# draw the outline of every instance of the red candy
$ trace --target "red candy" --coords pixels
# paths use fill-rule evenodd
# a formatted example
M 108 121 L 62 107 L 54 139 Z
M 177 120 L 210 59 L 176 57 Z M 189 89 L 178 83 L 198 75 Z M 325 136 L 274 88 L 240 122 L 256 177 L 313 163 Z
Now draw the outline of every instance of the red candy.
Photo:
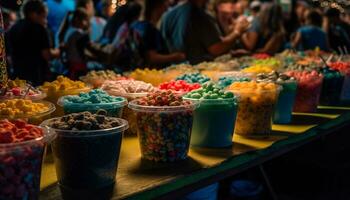
M 253 54 L 252 57 L 254 57 L 256 59 L 267 59 L 271 57 L 269 54 L 263 53 L 255 53 L 257 54 Z
M 43 136 L 43 130 L 32 125 L 28 124 L 24 121 L 20 120 L 16 120 L 12 122 L 11 122 L 7 120 L 0 120 L 0 144 L 12 143 L 17 142 L 21 142 L 34 139 Z
M 167 82 L 160 84 L 159 89 L 164 90 L 169 90 L 181 92 L 189 92 L 196 89 L 198 89 L 202 86 L 198 83 L 190 84 L 183 80 L 176 80 L 178 81 L 173 81 Z
M 332 62 L 334 63 L 329 63 L 329 66 L 333 69 L 335 69 L 348 76 L 350 75 L 350 62 Z

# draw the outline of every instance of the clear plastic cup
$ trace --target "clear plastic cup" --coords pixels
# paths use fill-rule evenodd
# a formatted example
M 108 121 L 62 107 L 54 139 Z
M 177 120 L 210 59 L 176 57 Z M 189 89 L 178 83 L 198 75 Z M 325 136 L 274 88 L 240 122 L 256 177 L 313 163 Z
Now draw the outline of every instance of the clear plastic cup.
M 22 98 L 30 100 L 35 101 L 44 100 L 42 99 L 46 98 L 46 93 L 42 91 L 38 90 L 37 90 L 35 94 L 25 96 L 25 98 L 24 97 L 24 95 L 18 96 L 13 96 L 15 95 L 9 96 L 5 94 L 4 96 L 0 96 L 0 100 L 16 99 L 21 98 Z
M 159 162 L 171 162 L 186 159 L 188 153 L 194 112 L 196 105 L 192 103 L 188 105 L 174 106 L 143 106 L 137 104 L 137 100 L 129 102 L 129 107 L 135 112 L 136 118 L 137 132 L 140 144 L 142 158 L 148 160 Z
M 253 89 L 235 90 L 231 90 L 235 95 L 239 96 L 238 111 L 237 117 L 236 121 L 234 134 L 235 134 L 247 137 L 266 137 L 270 135 L 272 128 L 272 120 L 280 89 L 276 89 L 262 90 Z
M 319 98 L 321 93 L 323 78 L 321 77 L 312 82 L 308 81 L 304 81 L 302 80 L 298 81 L 297 93 L 293 109 L 293 112 L 302 112 L 306 113 L 311 112 L 315 112 L 317 111 L 317 107 L 319 103 Z
M 113 128 L 100 130 L 82 131 L 64 130 L 56 129 L 49 127 L 50 122 L 55 119 L 50 119 L 43 122 L 41 126 L 51 133 L 55 133 L 58 135 L 52 144 L 52 150 L 55 163 L 58 181 L 63 197 L 67 196 L 68 197 L 78 193 L 82 195 L 112 187 L 115 183 L 123 132 L 128 128 L 128 122 L 125 120 L 117 118 L 121 125 Z
M 292 112 L 295 100 L 297 89 L 297 82 L 294 80 L 290 80 L 278 85 L 282 86 L 282 89 L 279 94 L 277 103 L 275 109 L 274 115 L 273 118 L 273 122 L 277 124 L 287 124 L 291 122 L 292 118 Z
M 194 102 L 200 106 L 195 110 L 194 119 L 192 130 L 191 143 L 192 146 L 205 147 L 215 148 L 228 147 L 232 146 L 232 139 L 234 128 L 237 112 L 237 103 L 235 98 L 225 99 L 213 99 L 199 100 L 188 98 L 184 98 L 185 100 L 189 100 Z
M 70 96 L 64 96 L 66 97 L 62 97 L 58 100 L 57 104 L 64 108 L 63 109 L 65 114 L 76 113 L 87 111 L 92 112 L 90 113 L 95 113 L 101 109 L 107 111 L 107 115 L 111 117 L 122 117 L 123 109 L 127 104 L 127 99 L 123 97 L 115 97 L 116 101 L 117 99 L 119 101 L 108 103 L 96 103 L 92 104 L 82 103 L 74 103 L 65 101 L 65 99 Z
M 341 97 L 342 88 L 344 84 L 344 76 L 340 76 L 328 75 L 327 77 L 326 73 L 324 76 L 321 94 L 320 97 L 320 104 L 323 105 L 339 105 Z
M 31 140 L 17 143 L 5 144 L 0 144 L 0 199 L 38 199 L 40 190 L 40 181 L 43 158 L 46 146 L 50 142 L 55 138 L 55 133 L 44 132 L 44 136 Z
M 46 100 L 54 104 L 55 104 L 56 108 L 57 108 L 53 114 L 51 115 L 55 117 L 64 115 L 64 111 L 62 107 L 58 106 L 57 103 L 59 99 L 60 98 L 64 96 L 71 95 L 77 95 L 80 93 L 85 93 L 90 91 L 92 89 L 88 87 L 84 87 L 86 88 L 74 89 L 66 90 L 54 91 L 46 90 L 48 89 L 43 90 L 46 94 L 47 95 L 45 99 Z
M 0 115 L 0 119 L 20 119 L 24 120 L 28 123 L 36 125 L 38 125 L 44 121 L 45 120 L 50 118 L 52 114 L 55 110 L 56 109 L 55 105 L 49 102 L 45 101 L 35 101 L 35 103 L 40 103 L 45 104 L 48 108 L 45 112 L 37 113 L 33 115 L 27 115 L 29 114 L 11 116 L 5 115 Z

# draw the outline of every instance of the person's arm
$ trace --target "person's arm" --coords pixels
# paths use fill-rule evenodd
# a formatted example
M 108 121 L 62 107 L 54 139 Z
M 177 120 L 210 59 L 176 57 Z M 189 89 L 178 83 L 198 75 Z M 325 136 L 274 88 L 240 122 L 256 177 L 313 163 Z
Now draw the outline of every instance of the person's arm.
M 161 54 L 154 50 L 150 50 L 146 52 L 146 57 L 147 63 L 151 64 L 152 65 L 156 65 L 175 62 L 180 62 L 185 60 L 186 59 L 185 54 L 181 53 L 163 54 Z
M 300 43 L 302 38 L 301 34 L 302 33 L 298 31 L 298 33 L 297 31 L 294 37 L 291 42 L 291 44 L 292 48 L 296 49 Z
M 229 51 L 236 40 L 240 38 L 243 32 L 245 32 L 249 25 L 249 23 L 245 18 L 241 18 L 237 21 L 236 25 L 231 33 L 225 37 L 221 38 L 221 41 L 213 44 L 208 47 L 208 49 L 207 49 L 210 54 L 216 57 L 221 55 Z
M 60 50 L 55 48 L 56 49 L 52 48 L 47 48 L 49 49 L 43 49 L 42 52 L 42 57 L 47 61 L 49 61 L 55 58 L 58 58 L 60 55 Z
M 256 32 L 249 32 L 245 33 L 242 37 L 241 40 L 243 44 L 247 50 L 252 51 L 255 47 L 257 43 L 258 39 L 258 33 Z
M 257 52 L 267 53 L 272 54 L 276 53 L 280 48 L 283 42 L 284 36 L 283 34 L 277 33 L 278 34 L 274 34 L 265 45 L 263 48 L 257 50 Z

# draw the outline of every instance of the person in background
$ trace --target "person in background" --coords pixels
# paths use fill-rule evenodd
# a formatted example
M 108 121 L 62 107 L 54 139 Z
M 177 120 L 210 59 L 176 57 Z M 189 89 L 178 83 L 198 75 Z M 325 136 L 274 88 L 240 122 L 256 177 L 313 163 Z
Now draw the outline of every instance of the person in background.
M 206 0 L 190 0 L 185 3 L 177 6 L 165 15 L 162 21 L 161 30 L 163 37 L 167 39 L 167 44 L 171 52 L 185 52 L 187 58 L 190 63 L 195 64 L 205 61 L 213 60 L 214 58 L 230 51 L 236 40 L 240 38 L 242 34 L 247 28 L 249 24 L 245 18 L 238 18 L 236 24 L 230 33 L 226 36 L 222 37 L 219 27 L 214 18 L 205 12 L 205 7 L 208 1 Z
M 218 0 L 215 2 L 214 9 L 215 13 L 217 22 L 218 22 L 221 32 L 222 30 L 223 35 L 225 35 L 229 34 L 232 30 L 233 19 L 234 11 L 235 6 L 233 1 L 231 0 Z
M 5 31 L 9 30 L 15 23 L 17 21 L 17 17 L 16 12 L 6 9 L 3 9 L 2 12 L 3 16 L 3 20 L 4 26 Z
M 84 75 L 87 71 L 87 58 L 85 55 L 85 49 L 87 49 L 90 44 L 89 30 L 90 24 L 90 16 L 86 10 L 82 8 L 77 8 L 71 15 L 73 16 L 66 17 L 64 24 L 64 33 L 63 31 L 64 36 L 61 42 L 65 50 L 64 52 L 66 57 L 69 72 L 68 75 L 70 78 L 76 80 L 79 76 Z
M 60 53 L 58 49 L 52 49 L 50 46 L 50 41 L 47 28 L 47 15 L 48 13 L 47 8 L 43 2 L 39 0 L 28 0 L 23 6 L 23 10 L 24 19 L 19 20 L 9 31 L 7 40 L 11 47 L 9 53 L 13 62 L 14 76 L 30 81 L 35 85 L 40 85 L 48 78 L 49 70 L 48 62 L 52 59 L 58 57 Z
M 250 22 L 254 21 L 256 17 L 257 17 L 261 7 L 261 2 L 257 0 L 255 0 L 251 2 L 249 6 L 250 14 L 248 18 L 246 19 Z
M 339 49 L 339 48 L 343 49 L 345 46 L 349 51 L 350 47 L 350 25 L 347 24 L 341 20 L 340 16 L 340 12 L 338 9 L 334 8 L 329 8 L 331 9 L 326 10 L 325 15 L 323 26 L 323 27 L 325 31 L 328 35 L 328 39 L 332 49 L 338 52 L 338 53 L 342 53 Z
M 73 0 L 48 0 L 46 1 L 48 8 L 48 18 L 47 16 L 48 22 L 48 26 L 51 31 L 53 35 L 56 35 L 64 18 L 69 11 L 73 11 L 75 8 L 75 1 Z
M 144 20 L 140 21 L 134 22 L 130 27 L 131 32 L 139 36 L 140 40 L 141 39 L 139 51 L 144 63 L 144 66 L 160 68 L 164 67 L 172 63 L 180 62 L 185 60 L 185 54 L 179 52 L 169 53 L 168 49 L 164 40 L 160 32 L 157 28 L 158 23 L 164 13 L 169 7 L 168 0 L 146 0 L 145 5 Z
M 305 18 L 306 14 L 305 14 L 310 8 L 310 6 L 306 1 L 302 0 L 298 0 L 296 3 L 295 9 L 295 13 L 298 19 L 298 25 L 299 27 L 303 25 L 304 25 L 305 21 Z
M 281 48 L 284 42 L 285 33 L 283 25 L 283 20 L 282 11 L 281 7 L 277 4 L 273 3 L 267 3 L 262 6 L 262 9 L 259 14 L 252 23 L 251 28 L 243 36 L 241 40 L 247 50 L 255 52 L 262 52 L 272 54 L 278 52 Z
M 94 4 L 92 0 L 77 0 L 76 7 L 85 9 L 88 14 L 90 18 L 90 37 L 91 41 L 96 42 L 100 40 L 102 36 L 104 28 L 106 25 L 106 20 L 100 17 L 96 16 L 95 15 L 95 11 Z
M 327 37 L 326 33 L 322 30 L 322 18 L 321 14 L 314 10 L 311 10 L 305 13 L 305 25 L 299 28 L 296 33 L 294 38 L 292 41 L 292 47 L 299 50 L 312 50 L 318 47 L 322 50 L 324 51 L 328 51 L 328 46 Z

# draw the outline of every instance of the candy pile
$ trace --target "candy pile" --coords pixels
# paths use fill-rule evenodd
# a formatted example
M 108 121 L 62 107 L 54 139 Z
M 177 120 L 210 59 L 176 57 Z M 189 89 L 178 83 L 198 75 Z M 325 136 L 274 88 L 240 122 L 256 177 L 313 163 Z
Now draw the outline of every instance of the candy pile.
M 293 77 L 298 81 L 298 85 L 296 98 L 293 110 L 295 112 L 314 112 L 317 110 L 317 106 L 318 104 L 322 86 L 323 79 L 323 75 L 315 71 L 309 72 L 305 71 L 301 72 L 299 71 L 287 71 L 286 74 Z
M 195 90 L 185 95 L 184 97 L 188 98 L 197 99 L 224 99 L 233 98 L 234 96 L 232 92 L 221 90 L 218 86 L 211 82 L 207 82 L 203 84 L 201 89 Z
M 56 81 L 50 82 L 46 82 L 39 88 L 41 89 L 45 91 L 46 91 L 48 96 L 53 95 L 55 95 L 63 91 L 69 91 L 70 93 L 74 93 L 73 91 L 77 90 L 86 89 L 87 87 L 84 83 L 80 81 L 76 81 L 70 80 L 70 79 L 63 76 L 58 76 Z
M 70 103 L 87 104 L 93 104 L 108 103 L 119 102 L 124 99 L 122 99 L 117 97 L 110 96 L 109 94 L 104 91 L 100 89 L 94 89 L 87 93 L 80 93 L 79 95 L 73 96 L 68 96 L 64 97 L 64 102 Z
M 145 97 L 136 100 L 130 103 L 128 106 L 136 112 L 137 124 L 137 130 L 139 138 L 142 157 L 147 160 L 167 162 L 172 162 L 178 160 L 186 159 L 189 148 L 190 138 L 193 119 L 193 115 L 194 105 L 190 101 L 186 101 L 169 90 L 167 91 L 157 92 L 149 94 Z
M 335 69 L 348 76 L 350 75 L 350 62 L 332 62 L 334 63 L 329 63 L 329 66 L 333 69 Z
M 107 114 L 104 110 L 101 110 L 95 114 L 93 114 L 89 112 L 75 113 L 63 116 L 63 117 L 53 119 L 47 124 L 49 127 L 61 130 L 71 130 L 75 131 L 84 130 L 96 130 L 107 129 L 120 126 L 121 125 L 119 121 L 115 118 L 106 117 L 106 113 Z
M 258 59 L 267 59 L 272 57 L 268 54 L 266 53 L 265 53 L 256 53 L 252 55 L 253 58 Z
M 114 71 L 110 70 L 102 70 L 98 71 L 92 70 L 94 71 L 91 71 L 86 75 L 82 77 L 80 77 L 80 81 L 81 80 L 86 83 L 86 84 L 91 85 L 95 88 L 97 88 L 101 86 L 106 80 L 123 80 L 127 79 L 127 78 L 115 73 Z
M 237 82 L 243 82 L 250 81 L 251 79 L 247 77 L 234 77 L 224 76 L 219 78 L 218 83 L 217 83 L 220 88 L 225 88 L 231 85 L 232 83 Z
M 109 94 L 115 96 L 125 96 L 126 94 L 135 93 L 145 93 L 154 91 L 155 89 L 152 85 L 152 84 L 141 81 L 129 80 L 121 80 L 119 81 L 107 81 L 102 85 L 101 89 L 105 91 Z
M 187 81 L 180 80 L 176 80 L 178 81 L 173 81 L 167 82 L 160 84 L 159 89 L 164 90 L 169 90 L 186 93 L 199 88 L 202 86 L 200 84 L 196 83 L 191 84 L 186 82 Z
M 232 84 L 229 88 L 229 90 L 240 96 L 240 100 L 238 106 L 238 111 L 235 129 L 235 134 L 246 136 L 267 136 L 271 131 L 271 123 L 274 110 L 274 105 L 276 104 L 279 91 L 278 86 L 273 83 L 265 83 L 267 82 L 258 83 L 253 81 L 251 82 L 236 82 Z
M 6 100 L 2 102 L 0 102 L 0 114 L 2 117 L 11 118 L 16 118 L 21 116 L 24 117 L 31 117 L 40 114 L 44 113 L 50 110 L 50 108 L 47 104 L 41 103 L 37 103 L 30 100 L 16 99 L 9 99 L 11 100 Z
M 39 199 L 39 189 L 41 170 L 41 166 L 45 144 L 42 138 L 44 134 L 41 128 L 28 124 L 23 121 L 16 121 L 0 120 L 0 199 Z
M 45 96 L 45 94 L 31 86 L 32 85 L 27 84 L 25 80 L 16 79 L 14 80 L 9 80 L 8 84 L 7 85 L 7 90 L 5 94 L 0 96 L 0 99 L 4 99 L 19 98 L 17 97 L 23 98 L 26 94 L 26 99 L 37 100 L 43 99 Z
M 246 68 L 242 70 L 242 72 L 251 73 L 270 73 L 270 72 L 275 70 L 276 69 L 270 66 L 264 65 L 253 65 L 251 66 Z
M 210 80 L 210 78 L 202 74 L 198 73 L 191 73 L 189 74 L 185 74 L 180 76 L 175 79 L 178 80 L 183 80 L 189 83 L 198 83 L 202 84 Z
M 129 76 L 130 78 L 152 84 L 153 86 L 157 86 L 162 83 L 168 81 L 164 75 L 164 71 L 160 70 L 152 69 L 144 68 L 146 69 L 137 69 L 130 73 Z
M 257 74 L 256 81 L 259 82 L 269 82 L 273 83 L 282 84 L 287 82 L 291 80 L 294 81 L 295 81 L 295 78 L 293 77 L 291 77 L 285 74 L 279 73 L 275 71 L 272 71 L 272 72 L 265 74 L 266 73 L 261 73 Z

